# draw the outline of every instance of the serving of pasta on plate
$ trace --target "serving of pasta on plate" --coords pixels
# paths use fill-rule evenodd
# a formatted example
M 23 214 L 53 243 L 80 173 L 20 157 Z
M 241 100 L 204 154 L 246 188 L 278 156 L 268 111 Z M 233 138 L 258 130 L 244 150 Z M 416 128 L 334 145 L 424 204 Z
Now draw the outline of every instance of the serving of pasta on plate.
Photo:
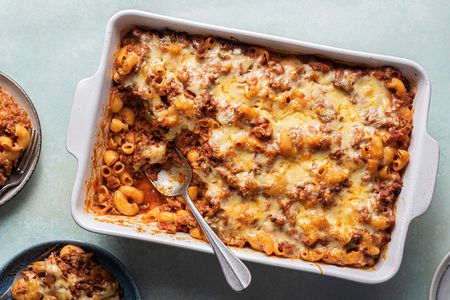
M 23 153 L 30 143 L 30 135 L 31 123 L 27 113 L 16 101 L 10 93 L 0 86 L 0 187 L 6 183 L 13 170 L 18 164 Z

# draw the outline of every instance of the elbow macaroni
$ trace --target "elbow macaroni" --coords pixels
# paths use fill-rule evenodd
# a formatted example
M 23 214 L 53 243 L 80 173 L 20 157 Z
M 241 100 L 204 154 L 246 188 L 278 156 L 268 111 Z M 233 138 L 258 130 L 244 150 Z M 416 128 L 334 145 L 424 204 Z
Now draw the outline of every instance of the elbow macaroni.
M 130 203 L 127 198 L 120 190 L 116 190 L 114 193 L 114 204 L 116 209 L 122 214 L 127 216 L 131 216 L 135 215 L 139 212 L 139 208 L 137 204 L 135 203 Z
M 20 125 L 16 125 L 15 132 L 15 134 L 17 138 L 17 145 L 22 149 L 23 149 L 27 148 L 30 142 L 31 137 L 29 132 L 24 126 Z

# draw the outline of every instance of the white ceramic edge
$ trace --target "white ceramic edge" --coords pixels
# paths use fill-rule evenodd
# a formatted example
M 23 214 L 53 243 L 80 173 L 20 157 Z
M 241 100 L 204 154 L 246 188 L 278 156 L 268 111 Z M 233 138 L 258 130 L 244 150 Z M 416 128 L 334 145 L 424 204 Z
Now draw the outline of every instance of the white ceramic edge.
M 213 35 L 231 35 L 241 40 L 255 39 L 267 43 L 279 43 L 291 49 L 299 48 L 308 49 L 310 54 L 320 54 L 335 60 L 337 56 L 346 57 L 341 60 L 352 61 L 358 64 L 381 65 L 390 65 L 413 70 L 419 85 L 418 89 L 421 95 L 421 102 L 417 105 L 421 108 L 415 111 L 413 138 L 418 149 L 414 149 L 414 154 L 405 176 L 413 178 L 405 182 L 405 186 L 397 202 L 411 200 L 414 194 L 414 205 L 407 203 L 409 209 L 401 212 L 402 218 L 397 217 L 397 222 L 394 231 L 396 235 L 388 246 L 387 259 L 381 259 L 374 271 L 339 267 L 323 264 L 318 268 L 313 264 L 299 260 L 271 257 L 245 249 L 234 250 L 239 257 L 254 262 L 317 273 L 321 273 L 320 268 L 323 270 L 323 274 L 364 283 L 378 283 L 386 281 L 396 274 L 400 266 L 409 222 L 426 211 L 431 203 L 438 163 L 438 145 L 427 133 L 426 125 L 431 91 L 429 79 L 423 68 L 415 62 L 406 59 L 341 49 L 262 34 L 210 25 L 133 10 L 120 11 L 109 19 L 106 31 L 103 51 L 99 67 L 95 75 L 80 82 L 76 91 L 67 136 L 67 148 L 78 160 L 77 174 L 72 195 L 71 210 L 75 222 L 85 229 L 94 232 L 156 242 L 211 253 L 211 249 L 205 243 L 178 239 L 172 235 L 162 234 L 152 235 L 139 233 L 133 229 L 96 221 L 84 211 L 83 182 L 88 174 L 91 158 L 91 150 L 89 136 L 94 139 L 96 134 L 85 130 L 92 126 L 93 114 L 99 110 L 99 103 L 103 99 L 95 99 L 104 80 L 109 80 L 104 76 L 109 73 L 108 66 L 109 54 L 115 23 L 122 18 L 141 18 L 161 22 L 166 27 L 182 26 L 193 27 L 198 31 L 208 32 Z M 426 166 L 426 172 L 412 172 L 413 164 L 416 171 Z M 91 97 L 91 101 L 80 102 Z
M 440 282 L 446 270 L 447 270 L 448 273 L 450 269 L 448 271 L 447 268 L 448 264 L 449 266 L 450 260 L 450 252 L 446 254 L 446 255 L 439 264 L 434 274 L 430 287 L 429 296 L 429 300 L 437 300 L 437 295 L 438 289 Z

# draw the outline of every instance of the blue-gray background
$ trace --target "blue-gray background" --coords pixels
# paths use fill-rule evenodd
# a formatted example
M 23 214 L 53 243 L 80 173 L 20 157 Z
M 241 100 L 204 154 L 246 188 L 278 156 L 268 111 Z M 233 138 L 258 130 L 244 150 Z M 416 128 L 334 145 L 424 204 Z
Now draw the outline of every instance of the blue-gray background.
M 145 299 L 207 299 L 252 298 L 283 299 L 426 299 L 434 271 L 442 257 L 450 250 L 450 205 L 447 198 L 450 193 L 450 161 L 449 157 L 450 137 L 450 1 L 380 1 L 362 0 L 340 1 L 205 1 L 197 0 L 175 1 L 32 1 L 0 0 L 0 70 L 12 76 L 24 87 L 34 102 L 40 115 L 44 135 L 42 156 L 35 174 L 23 191 L 12 201 L 0 208 L 0 265 L 24 247 L 49 239 L 78 239 L 92 242 L 108 249 L 127 265 L 135 277 Z M 106 22 L 115 12 L 129 8 L 135 8 L 171 16 L 265 33 L 345 48 L 403 57 L 415 60 L 426 69 L 431 79 L 433 91 L 428 126 L 430 133 L 440 143 L 441 153 L 439 173 L 433 203 L 428 213 L 412 222 L 407 238 L 403 264 L 398 274 L 385 284 L 366 285 L 310 274 L 249 263 L 249 267 L 253 274 L 253 283 L 245 293 L 238 295 L 232 293 L 224 282 L 214 256 L 153 244 L 88 233 L 77 226 L 71 218 L 69 204 L 72 186 L 76 171 L 76 161 L 65 150 L 65 137 L 75 86 L 79 80 L 95 73 L 100 57 Z

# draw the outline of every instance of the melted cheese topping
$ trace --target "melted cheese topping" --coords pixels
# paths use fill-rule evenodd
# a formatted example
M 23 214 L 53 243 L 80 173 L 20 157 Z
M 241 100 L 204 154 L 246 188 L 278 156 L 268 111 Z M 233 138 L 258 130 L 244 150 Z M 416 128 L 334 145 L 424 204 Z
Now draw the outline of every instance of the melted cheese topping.
M 120 293 L 118 283 L 106 275 L 106 270 L 97 265 L 93 264 L 87 265 L 73 257 L 80 255 L 85 255 L 85 253 L 75 253 L 71 252 L 72 258 L 62 258 L 60 254 L 53 253 L 48 257 L 41 261 L 37 261 L 31 264 L 23 273 L 24 277 L 15 282 L 12 289 L 12 295 L 13 299 L 53 299 L 70 300 L 74 299 L 83 300 L 120 300 Z M 65 266 L 63 272 L 58 263 Z M 73 247 L 82 250 L 75 246 L 68 246 Z M 91 285 L 88 289 L 87 285 Z
M 200 159 L 191 161 L 194 172 L 194 182 L 201 183 L 204 188 L 198 196 L 218 210 L 208 215 L 208 220 L 224 241 L 230 245 L 249 246 L 264 253 L 343 265 L 360 266 L 373 265 L 388 237 L 385 231 L 393 224 L 391 206 L 382 211 L 379 206 L 380 182 L 402 182 L 383 152 L 389 139 L 388 126 L 397 126 L 403 121 L 393 104 L 396 95 L 377 74 L 377 70 L 351 69 L 300 57 L 276 55 L 260 48 L 245 48 L 212 39 L 197 38 L 193 41 L 182 35 L 161 35 L 150 32 L 133 31 L 132 35 L 133 47 L 145 50 L 133 72 L 124 74 L 124 64 L 116 63 L 116 72 L 123 75 L 116 80 L 121 87 L 140 97 L 146 109 L 156 121 L 148 131 L 165 127 L 166 133 L 158 143 L 168 144 L 174 140 L 184 152 L 196 152 Z M 134 166 L 135 171 L 162 162 L 149 159 L 146 166 Z M 382 178 L 377 173 L 387 167 L 392 177 Z M 198 140 L 186 141 L 185 131 L 191 132 Z

